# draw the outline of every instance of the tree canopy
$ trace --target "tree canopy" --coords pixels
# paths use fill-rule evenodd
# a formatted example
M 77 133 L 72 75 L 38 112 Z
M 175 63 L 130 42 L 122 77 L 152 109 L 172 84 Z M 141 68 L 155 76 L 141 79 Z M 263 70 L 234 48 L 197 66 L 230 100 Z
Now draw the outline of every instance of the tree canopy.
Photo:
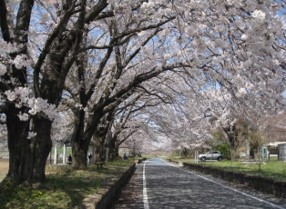
M 92 140 L 104 148 L 108 146 L 118 146 L 130 137 L 139 138 L 144 132 L 146 136 L 136 140 L 159 139 L 172 140 L 175 147 L 181 144 L 196 145 L 211 137 L 212 127 L 221 126 L 227 135 L 233 132 L 235 122 L 241 117 L 263 127 L 260 119 L 285 111 L 285 100 L 282 94 L 285 90 L 285 1 L 265 0 L 215 0 L 211 1 L 191 0 L 156 0 L 152 1 L 138 0 L 47 0 L 2 0 L 0 4 L 0 96 L 1 130 L 6 130 L 10 157 L 10 166 L 7 178 L 20 183 L 24 181 L 45 182 L 45 165 L 53 140 L 64 140 L 71 139 L 75 168 L 85 167 L 88 147 Z

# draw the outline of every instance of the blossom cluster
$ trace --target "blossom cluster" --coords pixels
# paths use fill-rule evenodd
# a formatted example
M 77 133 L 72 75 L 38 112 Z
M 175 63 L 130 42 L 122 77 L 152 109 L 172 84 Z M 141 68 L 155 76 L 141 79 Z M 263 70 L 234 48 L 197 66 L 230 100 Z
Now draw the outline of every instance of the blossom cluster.
M 1 63 L 0 64 L 0 76 L 4 75 L 7 71 L 6 68 L 6 66 Z
M 56 109 L 55 105 L 51 104 L 50 104 L 45 100 L 41 98 L 37 98 L 33 97 L 31 89 L 27 87 L 19 87 L 14 89 L 14 91 L 10 90 L 5 91 L 4 93 L 10 102 L 14 102 L 16 107 L 19 108 L 25 106 L 29 108 L 28 113 L 25 113 L 20 113 L 19 116 L 20 120 L 24 121 L 29 119 L 29 118 L 28 114 L 33 115 L 37 115 L 36 114 L 41 112 L 45 113 L 47 117 L 51 120 L 53 120 L 56 116 Z
M 264 12 L 260 10 L 256 10 L 252 13 L 252 17 L 258 21 L 259 22 L 263 22 L 264 21 L 266 16 L 265 12 Z
M 30 67 L 32 64 L 32 60 L 28 59 L 26 55 L 17 55 L 15 59 L 14 58 L 13 63 L 17 69 L 21 69 L 23 67 Z

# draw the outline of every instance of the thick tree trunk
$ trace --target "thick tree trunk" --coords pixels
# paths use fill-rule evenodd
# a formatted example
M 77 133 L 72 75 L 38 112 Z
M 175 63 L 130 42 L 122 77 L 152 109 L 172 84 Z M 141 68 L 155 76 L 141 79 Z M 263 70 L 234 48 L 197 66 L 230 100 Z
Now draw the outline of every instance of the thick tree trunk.
M 93 136 L 94 144 L 96 152 L 96 156 L 95 157 L 96 161 L 103 161 L 105 160 L 105 156 L 104 153 L 105 155 L 104 142 L 104 137 L 97 131 L 96 131 Z
M 87 153 L 90 140 L 84 140 L 84 131 L 85 113 L 83 109 L 77 111 L 76 116 L 77 120 L 76 120 L 73 133 L 71 143 L 72 141 L 72 150 L 73 162 L 72 164 L 74 169 L 85 169 L 87 166 Z
M 27 121 L 20 121 L 18 116 L 19 112 L 16 108 L 11 105 L 7 114 L 7 124 L 8 138 L 9 160 L 9 169 L 5 180 L 8 180 L 14 183 L 20 183 L 28 179 L 29 174 L 31 169 L 31 158 L 30 141 L 26 139 L 27 135 L 29 122 Z
M 52 147 L 52 142 L 50 137 L 51 123 L 48 119 L 42 118 L 41 117 L 33 119 L 34 130 L 38 135 L 31 139 L 27 139 L 28 132 L 29 128 L 29 121 L 19 121 L 16 110 L 13 115 L 10 111 L 7 115 L 8 142 L 8 143 L 9 153 L 9 170 L 5 180 L 9 180 L 17 184 L 27 181 L 31 183 L 42 183 L 46 182 L 45 169 L 47 159 Z
M 47 159 L 52 147 L 52 143 L 50 135 L 51 131 L 52 123 L 50 120 L 39 116 L 35 118 L 33 122 L 34 124 L 34 130 L 37 134 L 33 139 L 32 147 L 33 155 L 33 171 L 30 175 L 30 181 L 34 183 L 35 182 L 44 183 L 46 180 L 45 170 Z
M 237 131 L 235 126 L 232 126 L 225 128 L 224 126 L 223 130 L 227 137 L 231 150 L 231 159 L 236 159 L 238 157 L 238 153 L 237 152 L 239 144 L 238 135 Z
M 72 143 L 72 154 L 73 158 L 72 163 L 72 167 L 75 169 L 86 169 L 87 167 L 87 156 L 88 146 L 85 145 L 85 143 L 78 143 L 78 141 L 74 141 L 76 142 Z
M 111 140 L 109 144 L 109 149 L 110 157 L 109 155 L 110 160 L 112 160 L 116 159 L 117 156 L 118 158 L 118 152 L 117 154 L 118 149 L 116 152 L 116 147 L 115 140 Z
M 32 183 L 44 183 L 46 180 L 45 169 L 47 158 L 51 150 L 52 146 L 50 135 L 51 125 L 51 121 L 45 118 L 38 117 L 33 120 L 34 130 L 37 134 L 37 136 L 31 139 L 27 139 L 28 132 L 29 128 L 29 121 L 20 121 L 17 115 L 18 114 L 18 110 L 11 108 L 7 116 L 8 141 L 9 155 L 9 168 L 8 173 L 5 179 L 17 184 L 19 184 L 25 181 L 28 181 Z
M 119 157 L 119 145 L 116 145 L 115 148 L 115 159 Z

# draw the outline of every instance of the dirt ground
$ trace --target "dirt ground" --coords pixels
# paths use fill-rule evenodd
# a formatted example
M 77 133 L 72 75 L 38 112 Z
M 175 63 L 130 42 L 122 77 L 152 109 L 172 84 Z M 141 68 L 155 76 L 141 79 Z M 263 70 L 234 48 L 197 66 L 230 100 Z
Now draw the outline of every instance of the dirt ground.
M 8 171 L 9 161 L 5 159 L 0 159 L 0 181 L 2 181 L 2 180 L 6 175 Z

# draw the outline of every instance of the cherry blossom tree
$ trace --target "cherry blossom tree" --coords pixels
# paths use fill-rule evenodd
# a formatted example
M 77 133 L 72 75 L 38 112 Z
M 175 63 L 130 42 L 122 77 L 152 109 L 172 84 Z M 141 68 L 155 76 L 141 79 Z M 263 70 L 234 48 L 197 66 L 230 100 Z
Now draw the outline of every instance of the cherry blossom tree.
M 156 41 L 158 34 L 164 29 L 163 26 L 175 18 L 169 15 L 154 17 L 152 22 L 148 23 L 151 14 L 156 15 L 150 12 L 149 16 L 143 16 L 139 19 L 135 19 L 136 14 L 120 14 L 120 15 L 114 19 L 109 20 L 98 25 L 91 25 L 92 28 L 99 27 L 103 32 L 89 33 L 93 36 L 87 37 L 87 40 L 93 40 L 97 38 L 97 42 L 108 39 L 108 44 L 102 46 L 98 45 L 88 45 L 92 41 L 87 41 L 85 48 L 91 51 L 82 58 L 80 64 L 77 69 L 78 74 L 75 83 L 73 74 L 66 84 L 68 90 L 73 98 L 74 102 L 78 102 L 77 118 L 72 139 L 74 160 L 73 164 L 74 168 L 82 167 L 86 167 L 86 155 L 89 144 L 93 135 L 93 140 L 101 142 L 95 144 L 102 144 L 105 140 L 103 139 L 106 131 L 98 129 L 103 117 L 110 123 L 113 113 L 118 105 L 133 94 L 134 90 L 142 83 L 157 76 L 165 71 L 172 70 L 183 65 L 182 63 L 167 63 L 163 65 L 160 63 L 165 59 L 160 50 L 165 47 L 162 43 Z M 94 59 L 92 58 L 103 52 L 104 56 Z M 109 125 L 104 125 L 105 130 Z M 87 61 L 82 62 L 83 58 Z
M 6 179 L 10 179 L 15 182 L 21 182 L 27 180 L 31 182 L 45 182 L 45 166 L 47 157 L 51 149 L 52 144 L 50 136 L 51 133 L 52 121 L 55 117 L 55 108 L 60 102 L 65 81 L 67 74 L 76 60 L 83 37 L 84 25 L 89 23 L 99 17 L 102 12 L 108 5 L 107 1 L 99 1 L 94 3 L 88 2 L 90 7 L 87 8 L 87 1 L 49 1 L 45 2 L 29 0 L 16 2 L 12 1 L 1 1 L 1 33 L 2 31 L 1 49 L 6 49 L 1 55 L 1 93 L 4 97 L 4 101 L 6 110 L 2 111 L 7 115 L 8 143 L 10 155 L 9 171 Z
M 72 138 L 75 167 L 85 167 L 87 147 L 106 114 L 112 113 L 119 104 L 130 97 L 139 86 L 149 90 L 143 83 L 164 74 L 167 81 L 174 71 L 191 87 L 195 96 L 207 91 L 210 85 L 215 84 L 226 95 L 230 95 L 227 103 L 230 110 L 237 110 L 233 101 L 245 100 L 248 106 L 257 107 L 266 114 L 273 114 L 280 109 L 279 99 L 275 99 L 285 88 L 285 25 L 284 20 L 279 13 L 284 6 L 285 1 L 247 1 L 243 0 L 231 1 L 220 0 L 216 1 L 184 0 L 175 1 L 165 0 L 144 1 L 138 0 L 132 1 L 102 0 L 97 1 L 85 0 L 51 0 L 47 1 L 35 0 L 7 1 L 3 0 L 0 4 L 0 25 L 1 29 L 0 50 L 0 100 L 0 112 L 5 113 L 10 157 L 10 168 L 6 179 L 18 182 L 28 181 L 33 182 L 45 182 L 45 162 L 52 146 L 51 133 L 53 122 L 60 114 L 57 106 L 65 102 L 72 106 L 74 115 L 74 125 Z M 199 99 L 200 103 L 196 103 L 196 97 L 192 97 L 191 102 L 201 105 L 185 115 L 186 111 L 175 111 L 189 117 L 178 116 L 178 120 L 189 119 L 179 125 L 182 130 L 190 120 L 193 124 L 191 114 L 199 115 L 209 109 L 219 117 L 226 108 L 220 108 L 220 101 L 213 104 L 207 99 Z M 183 104 L 183 97 L 175 97 Z M 172 88 L 170 82 L 167 88 Z
M 154 86 L 149 84 L 155 82 L 154 80 L 160 81 L 161 79 L 157 78 L 143 84 L 138 87 L 132 97 L 125 101 L 116 108 L 116 114 L 113 119 L 113 123 L 109 127 L 109 139 L 108 141 L 110 150 L 113 151 L 113 155 L 114 157 L 118 156 L 119 145 L 126 144 L 126 140 L 134 144 L 130 147 L 134 147 L 135 142 L 134 137 L 130 140 L 131 137 L 135 134 L 141 129 L 141 133 L 145 131 L 145 135 L 149 136 L 154 132 L 149 133 L 148 129 L 145 128 L 149 127 L 143 122 L 142 117 L 146 117 L 146 109 L 157 107 L 163 103 L 168 105 L 170 99 L 168 95 L 165 95 L 161 92 L 157 92 L 151 87 Z M 137 139 L 135 143 L 143 143 L 143 140 Z M 156 140 L 156 136 L 151 137 L 151 139 Z

